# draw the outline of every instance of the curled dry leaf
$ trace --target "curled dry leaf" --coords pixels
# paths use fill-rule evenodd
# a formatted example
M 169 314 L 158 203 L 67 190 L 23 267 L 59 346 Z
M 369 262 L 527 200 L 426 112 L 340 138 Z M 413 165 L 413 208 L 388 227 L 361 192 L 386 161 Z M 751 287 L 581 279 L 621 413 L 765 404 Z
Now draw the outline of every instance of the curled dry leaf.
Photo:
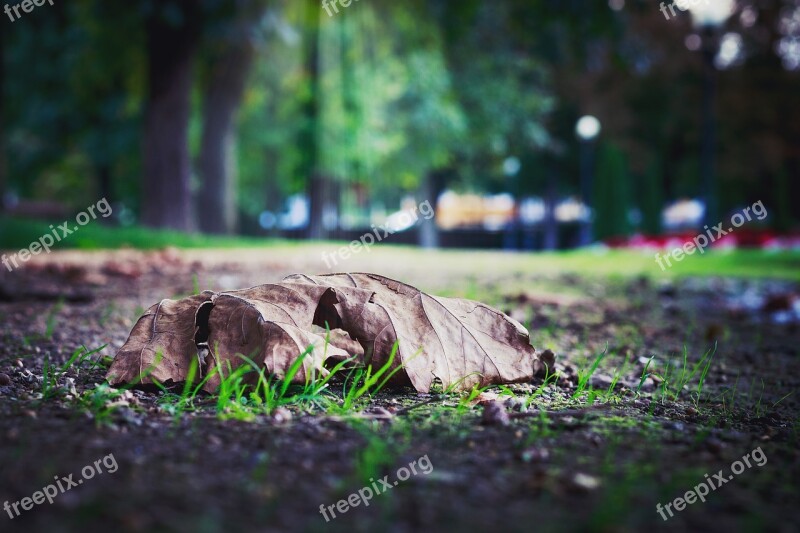
M 201 294 L 178 300 L 165 299 L 149 308 L 145 314 L 139 319 L 132 330 L 128 340 L 118 352 L 107 374 L 107 379 L 112 383 L 135 383 L 147 370 L 146 383 L 154 379 L 160 382 L 176 382 L 185 381 L 192 359 L 198 355 L 195 343 L 195 313 L 204 302 L 209 301 L 213 293 L 206 291 Z
M 205 363 L 206 368 L 214 368 L 219 362 L 224 369 L 237 367 L 249 363 L 240 356 L 245 356 L 257 365 L 264 366 L 268 375 L 285 376 L 300 354 L 309 351 L 293 380 L 304 383 L 316 371 L 323 375 L 328 375 L 324 365 L 327 359 L 342 360 L 349 358 L 347 351 L 325 342 L 325 334 L 312 331 L 315 312 L 328 289 L 324 287 L 294 284 L 269 284 L 253 288 L 216 294 L 198 310 L 198 344 L 208 346 L 211 356 Z M 220 377 L 217 373 L 206 383 L 205 388 L 210 391 L 218 388 Z
M 292 275 L 280 282 L 242 290 L 216 293 L 210 291 L 177 301 L 165 300 L 151 308 L 135 325 L 128 340 L 117 354 L 106 378 L 112 383 L 185 381 L 193 358 L 208 354 L 200 364 L 201 375 L 219 366 L 226 370 L 252 363 L 264 369 L 267 374 L 283 377 L 301 354 L 305 354 L 302 366 L 292 379 L 297 382 L 327 374 L 332 364 L 352 357 L 354 364 L 379 368 L 389 364 L 398 370 L 390 384 L 409 384 L 421 392 L 427 392 L 437 378 L 446 390 L 467 390 L 480 385 L 529 381 L 540 364 L 524 327 L 506 315 L 480 302 L 428 295 L 411 286 L 378 275 L 358 273 L 316 276 Z M 220 381 L 215 375 L 203 387 L 214 392 Z

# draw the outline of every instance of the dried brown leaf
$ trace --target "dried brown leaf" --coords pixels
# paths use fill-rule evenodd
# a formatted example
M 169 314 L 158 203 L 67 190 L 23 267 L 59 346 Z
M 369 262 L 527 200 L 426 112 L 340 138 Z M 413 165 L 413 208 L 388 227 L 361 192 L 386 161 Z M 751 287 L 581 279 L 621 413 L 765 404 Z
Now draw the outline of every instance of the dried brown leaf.
M 335 288 L 338 300 L 334 307 L 341 321 L 341 327 L 365 345 L 372 366 L 381 366 L 387 362 L 395 341 L 399 343 L 395 364 L 402 364 L 404 373 L 419 392 L 428 392 L 437 377 L 445 389 L 468 390 L 473 386 L 528 381 L 532 377 L 534 354 L 527 330 L 520 324 L 501 312 L 484 304 L 468 300 L 430 296 L 409 285 L 379 275 L 358 273 L 315 276 L 289 276 L 283 281 L 311 283 Z
M 137 322 L 131 332 L 127 341 L 117 353 L 107 374 L 107 379 L 111 384 L 144 382 L 149 384 L 154 379 L 161 383 L 185 381 L 192 359 L 197 356 L 197 349 L 195 345 L 195 314 L 199 307 L 205 302 L 210 300 L 212 293 L 207 291 L 201 294 L 178 300 L 165 299 L 151 307 Z
M 313 371 L 323 376 L 329 373 L 323 366 L 327 359 L 342 360 L 349 358 L 347 351 L 326 342 L 325 335 L 312 332 L 312 321 L 322 296 L 329 289 L 303 284 L 286 283 L 265 285 L 243 290 L 216 294 L 204 307 L 209 307 L 207 343 L 211 354 L 211 368 L 219 364 L 225 373 L 247 363 L 243 356 L 264 367 L 267 374 L 283 378 L 301 353 L 311 348 L 293 381 L 304 383 Z M 207 381 L 204 390 L 213 391 L 218 387 L 220 379 L 219 373 Z
M 154 365 L 156 352 L 162 352 L 165 359 L 156 365 L 150 377 L 163 381 L 185 381 L 189 365 L 200 349 L 209 348 L 204 373 L 217 366 L 226 371 L 247 363 L 245 356 L 271 375 L 283 377 L 302 352 L 309 351 L 293 381 L 304 382 L 310 377 L 327 375 L 326 365 L 353 357 L 356 364 L 380 368 L 390 363 L 398 371 L 392 383 L 411 383 L 419 392 L 427 392 L 437 378 L 447 390 L 467 390 L 475 386 L 526 381 L 532 378 L 536 357 L 527 332 L 521 324 L 493 308 L 475 301 L 431 296 L 411 286 L 379 275 L 358 273 L 315 276 L 293 275 L 276 284 L 270 284 L 237 291 L 203 294 L 178 301 L 165 300 L 152 308 L 140 319 L 109 370 L 108 378 L 113 384 L 135 381 L 148 366 Z M 207 381 L 206 390 L 213 391 L 219 384 L 219 375 Z

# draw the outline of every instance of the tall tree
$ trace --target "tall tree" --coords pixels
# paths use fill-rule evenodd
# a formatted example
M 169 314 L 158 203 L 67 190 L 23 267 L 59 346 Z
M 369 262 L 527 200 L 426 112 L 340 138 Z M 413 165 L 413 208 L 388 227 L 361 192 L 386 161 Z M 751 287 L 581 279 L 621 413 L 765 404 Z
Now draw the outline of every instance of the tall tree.
M 142 221 L 146 226 L 188 230 L 194 229 L 190 181 L 191 175 L 191 163 L 188 142 L 188 129 L 191 107 L 190 103 L 192 86 L 193 64 L 197 53 L 201 18 L 201 4 L 196 0 L 176 0 L 150 4 L 146 22 L 146 49 L 148 61 L 148 87 L 144 115 L 143 148 Z
M 82 142 L 76 145 L 84 152 L 95 178 L 92 194 L 114 202 L 122 199 L 136 189 L 131 183 L 133 177 L 141 175 L 139 160 L 135 155 L 140 133 L 140 110 L 145 66 L 144 59 L 144 30 L 140 11 L 126 5 L 94 0 L 71 5 L 72 16 L 70 24 L 82 27 L 81 38 L 73 47 L 71 63 L 76 67 L 70 70 L 68 88 L 71 93 L 71 107 L 75 116 L 69 118 L 75 130 L 74 137 Z M 123 33 L 117 27 L 101 23 L 105 20 L 114 20 L 130 30 Z
M 233 4 L 234 13 L 213 31 L 208 32 L 211 44 L 211 63 L 203 93 L 203 128 L 199 159 L 199 172 L 201 183 L 198 197 L 199 227 L 202 231 L 210 233 L 233 233 L 237 228 L 236 181 L 236 115 L 241 103 L 248 75 L 251 69 L 256 49 L 256 33 L 266 7 L 266 1 L 248 2 L 236 0 Z
M 321 127 L 320 112 L 320 63 L 319 58 L 321 11 L 319 3 L 315 0 L 309 0 L 304 4 L 305 12 L 305 22 L 303 30 L 304 64 L 304 75 L 306 83 L 302 105 L 302 123 L 298 141 L 302 156 L 300 172 L 306 179 L 309 214 L 307 237 L 313 239 L 322 239 L 325 235 L 323 216 L 328 203 L 329 193 L 328 181 L 323 174 L 319 160 Z

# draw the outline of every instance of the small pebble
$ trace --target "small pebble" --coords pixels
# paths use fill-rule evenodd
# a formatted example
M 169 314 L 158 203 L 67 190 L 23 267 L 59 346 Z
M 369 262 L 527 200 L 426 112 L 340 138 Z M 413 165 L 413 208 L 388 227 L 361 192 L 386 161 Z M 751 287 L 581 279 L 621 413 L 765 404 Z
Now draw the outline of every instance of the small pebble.
M 503 404 L 495 400 L 487 403 L 484 406 L 483 414 L 481 423 L 484 425 L 498 425 L 505 426 L 509 425 L 510 420 Z
M 504 406 L 514 411 L 523 412 L 527 412 L 526 400 L 516 397 L 510 397 L 504 401 Z
M 581 473 L 577 473 L 572 479 L 572 488 L 573 488 L 579 491 L 586 492 L 597 489 L 601 484 L 599 479 L 593 476 Z
M 279 407 L 272 413 L 272 417 L 275 422 L 279 424 L 291 421 L 292 417 L 292 413 L 287 409 L 283 407 Z

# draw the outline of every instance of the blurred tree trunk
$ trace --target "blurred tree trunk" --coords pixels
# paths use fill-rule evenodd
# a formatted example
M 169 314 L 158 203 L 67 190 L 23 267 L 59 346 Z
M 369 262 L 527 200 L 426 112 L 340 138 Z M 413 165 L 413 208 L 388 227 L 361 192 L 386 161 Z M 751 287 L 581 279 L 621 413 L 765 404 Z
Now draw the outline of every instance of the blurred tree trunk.
M 187 135 L 190 115 L 193 63 L 197 51 L 200 17 L 200 4 L 195 0 L 177 0 L 167 5 L 155 7 L 146 20 L 148 71 L 148 85 L 144 116 L 142 209 L 141 214 L 145 226 L 169 228 L 187 231 L 193 229 L 190 181 L 191 166 Z
M 307 239 L 322 239 L 326 236 L 323 221 L 323 217 L 328 195 L 326 184 L 328 179 L 322 174 L 319 162 L 320 110 L 319 91 L 320 80 L 319 65 L 320 23 L 321 10 L 317 0 L 310 0 L 306 5 L 306 24 L 304 40 L 305 56 L 305 71 L 308 81 L 309 87 L 302 106 L 304 120 L 299 137 L 299 147 L 303 154 L 303 162 L 301 166 L 302 175 L 306 177 L 309 216 L 307 232 Z
M 353 205 L 342 205 L 342 199 L 347 195 L 348 202 L 352 197 L 349 193 L 353 192 L 362 181 L 360 129 L 364 122 L 364 118 L 361 103 L 361 85 L 358 81 L 356 72 L 359 59 L 363 60 L 355 33 L 359 25 L 361 11 L 355 11 L 354 16 L 341 18 L 339 23 L 341 92 L 342 102 L 346 125 L 344 135 L 343 143 L 346 147 L 345 154 L 344 177 L 336 183 L 334 201 L 337 223 L 334 238 L 342 238 L 340 222 L 343 209 L 355 209 Z
M 203 129 L 199 162 L 199 172 L 202 182 L 198 200 L 200 229 L 206 233 L 230 234 L 235 232 L 238 224 L 236 196 L 236 137 L 235 118 L 243 97 L 247 77 L 252 67 L 255 50 L 251 37 L 252 27 L 260 22 L 265 6 L 258 2 L 253 13 L 244 9 L 244 5 L 240 4 L 228 38 L 222 40 L 221 50 L 216 54 L 204 92 Z
M 440 170 L 436 171 L 431 171 L 425 174 L 420 192 L 422 197 L 418 203 L 423 203 L 428 201 L 433 209 L 435 210 L 437 206 L 437 201 L 445 186 L 445 179 L 448 174 L 448 170 Z M 440 245 L 440 233 L 434 216 L 429 219 L 424 218 L 420 218 L 419 245 L 424 248 L 438 248 Z
M 266 231 L 269 235 L 276 236 L 279 228 L 278 224 L 283 200 L 278 181 L 280 154 L 277 147 L 271 147 L 267 149 L 265 156 L 266 164 L 266 181 L 265 190 L 266 194 L 265 203 L 266 210 L 273 214 L 275 217 L 274 225 Z
M 112 169 L 110 163 L 101 163 L 95 165 L 98 183 L 99 197 L 106 199 L 109 203 L 113 203 L 114 199 L 113 194 L 113 186 Z M 109 222 L 107 218 L 101 219 L 101 223 Z
M 328 180 L 318 172 L 314 172 L 307 182 L 307 191 L 309 210 L 309 224 L 307 232 L 307 238 L 312 239 L 324 239 L 326 234 L 323 222 L 324 216 L 324 211 L 326 207 L 328 195 Z

